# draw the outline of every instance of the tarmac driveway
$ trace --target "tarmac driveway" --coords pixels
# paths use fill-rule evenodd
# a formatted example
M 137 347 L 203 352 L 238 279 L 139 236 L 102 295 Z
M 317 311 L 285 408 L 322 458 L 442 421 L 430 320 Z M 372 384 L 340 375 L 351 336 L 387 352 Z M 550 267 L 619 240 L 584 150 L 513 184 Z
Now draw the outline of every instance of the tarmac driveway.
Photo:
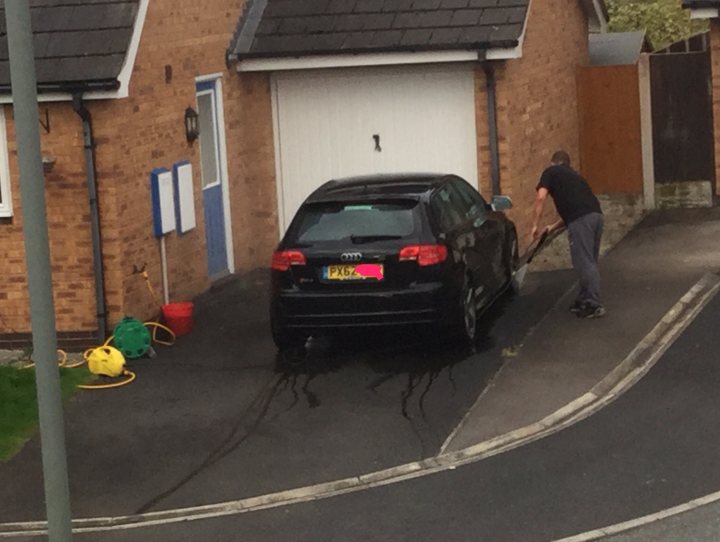
M 340 341 L 314 340 L 306 356 L 277 354 L 268 333 L 265 273 L 256 273 L 224 282 L 197 300 L 194 331 L 171 348 L 158 347 L 158 358 L 131 361 L 131 368 L 139 374 L 136 382 L 119 390 L 83 392 L 65 409 L 73 517 L 108 516 L 203 504 L 252 496 L 368 472 L 434 455 L 498 370 L 505 359 L 572 283 L 572 273 L 564 271 L 530 274 L 522 296 L 505 296 L 485 317 L 485 331 L 475 351 L 458 347 L 454 340 L 408 333 L 355 334 Z M 33 520 L 45 518 L 38 437 L 10 462 L 0 466 L 0 522 Z

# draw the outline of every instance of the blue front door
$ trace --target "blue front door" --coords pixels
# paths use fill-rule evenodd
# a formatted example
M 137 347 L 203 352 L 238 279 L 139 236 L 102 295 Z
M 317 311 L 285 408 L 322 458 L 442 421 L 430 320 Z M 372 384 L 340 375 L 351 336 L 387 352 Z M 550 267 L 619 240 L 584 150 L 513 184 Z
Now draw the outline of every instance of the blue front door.
M 219 129 L 215 82 L 197 83 L 197 95 L 199 122 L 202 178 L 205 224 L 208 258 L 208 272 L 211 277 L 224 274 L 229 271 L 228 264 L 225 214 L 224 207 L 223 183 L 219 140 L 221 136 Z

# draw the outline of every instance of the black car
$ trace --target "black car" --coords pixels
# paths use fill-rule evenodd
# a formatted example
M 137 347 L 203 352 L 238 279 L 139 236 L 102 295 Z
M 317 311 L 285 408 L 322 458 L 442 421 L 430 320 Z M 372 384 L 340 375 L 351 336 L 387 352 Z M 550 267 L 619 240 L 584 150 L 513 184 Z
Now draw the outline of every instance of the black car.
M 399 174 L 331 180 L 312 193 L 299 209 L 272 258 L 271 328 L 274 341 L 280 349 L 303 345 L 310 335 L 347 328 L 366 328 L 402 325 L 429 325 L 458 329 L 469 342 L 475 339 L 478 313 L 489 305 L 511 284 L 518 257 L 516 227 L 501 211 L 512 206 L 508 197 L 496 196 L 490 206 L 471 185 L 455 175 L 417 174 Z

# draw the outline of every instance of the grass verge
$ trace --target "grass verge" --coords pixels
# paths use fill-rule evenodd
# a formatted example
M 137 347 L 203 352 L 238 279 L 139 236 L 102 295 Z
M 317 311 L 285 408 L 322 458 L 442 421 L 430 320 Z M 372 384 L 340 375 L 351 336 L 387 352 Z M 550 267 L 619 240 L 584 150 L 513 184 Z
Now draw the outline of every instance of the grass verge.
M 5 462 L 15 455 L 32 436 L 38 427 L 38 410 L 36 398 L 35 369 L 21 369 L 9 366 L 0 366 L 0 462 Z M 62 396 L 64 400 L 75 394 L 78 385 L 89 381 L 91 377 L 85 366 L 73 369 L 60 369 Z

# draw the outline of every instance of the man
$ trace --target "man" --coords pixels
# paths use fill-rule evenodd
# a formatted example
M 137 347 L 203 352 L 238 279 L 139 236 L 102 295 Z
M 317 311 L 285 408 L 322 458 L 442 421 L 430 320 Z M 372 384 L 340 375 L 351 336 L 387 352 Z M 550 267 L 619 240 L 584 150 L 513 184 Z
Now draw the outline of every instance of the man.
M 573 266 L 579 277 L 580 287 L 578 295 L 570 310 L 582 318 L 599 318 L 606 313 L 600 299 L 600 277 L 597 264 L 603 227 L 603 215 L 598 201 L 584 178 L 570 167 L 570 158 L 567 152 L 560 150 L 553 154 L 550 166 L 543 173 L 537 186 L 532 233 L 532 240 L 536 239 L 540 236 L 539 223 L 548 194 L 552 197 L 560 217 L 558 221 L 546 227 L 544 231 L 551 232 L 567 227 Z

